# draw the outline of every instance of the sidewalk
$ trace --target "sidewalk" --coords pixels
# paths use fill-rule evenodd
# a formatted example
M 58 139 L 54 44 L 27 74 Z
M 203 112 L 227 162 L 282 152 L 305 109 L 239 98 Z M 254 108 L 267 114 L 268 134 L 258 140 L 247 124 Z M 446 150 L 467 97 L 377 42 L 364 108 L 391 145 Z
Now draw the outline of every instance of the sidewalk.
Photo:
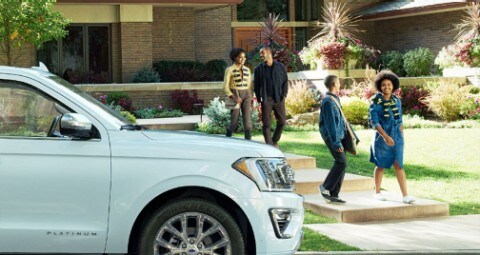
M 402 252 L 413 251 L 415 255 L 420 251 L 425 253 L 452 252 L 451 254 L 457 254 L 465 252 L 471 252 L 474 254 L 480 254 L 480 215 L 465 215 L 461 216 L 452 216 L 391 221 L 360 223 L 343 223 L 306 225 L 304 226 L 346 244 L 363 250 L 374 251 L 389 251 Z

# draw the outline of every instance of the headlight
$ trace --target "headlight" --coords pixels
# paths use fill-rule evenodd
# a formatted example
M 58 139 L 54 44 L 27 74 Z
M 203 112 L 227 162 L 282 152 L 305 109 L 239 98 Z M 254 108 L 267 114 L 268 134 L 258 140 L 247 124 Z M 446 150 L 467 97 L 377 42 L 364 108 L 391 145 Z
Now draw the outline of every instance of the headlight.
M 255 182 L 261 191 L 293 191 L 295 182 L 294 177 L 294 170 L 286 163 L 284 159 L 274 158 L 241 158 L 233 164 L 233 168 L 244 174 Z

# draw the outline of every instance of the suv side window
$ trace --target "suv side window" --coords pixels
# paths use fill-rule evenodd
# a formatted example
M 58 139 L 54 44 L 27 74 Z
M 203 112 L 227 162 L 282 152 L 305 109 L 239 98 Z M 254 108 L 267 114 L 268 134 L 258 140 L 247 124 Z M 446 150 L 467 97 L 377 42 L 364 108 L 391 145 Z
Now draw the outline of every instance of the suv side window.
M 59 112 L 63 107 L 57 102 L 40 91 L 32 87 L 22 83 L 13 81 L 0 80 L 0 136 L 38 137 L 46 137 L 51 128 L 53 121 L 56 116 L 61 116 L 63 112 Z

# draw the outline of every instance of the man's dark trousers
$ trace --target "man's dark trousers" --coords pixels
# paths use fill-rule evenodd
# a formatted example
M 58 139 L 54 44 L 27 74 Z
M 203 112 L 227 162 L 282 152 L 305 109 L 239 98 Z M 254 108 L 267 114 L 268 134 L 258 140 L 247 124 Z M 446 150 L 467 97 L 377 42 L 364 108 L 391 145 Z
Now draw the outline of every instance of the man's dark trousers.
M 330 170 L 323 184 L 324 188 L 330 191 L 330 196 L 337 197 L 340 191 L 343 181 L 347 164 L 346 156 L 345 152 L 338 152 L 333 146 L 329 138 L 322 137 L 325 143 L 328 148 L 334 159 L 334 164 Z
M 262 121 L 263 125 L 262 128 L 265 141 L 266 144 L 274 145 L 280 140 L 282 132 L 284 128 L 286 120 L 286 114 L 285 99 L 279 102 L 275 102 L 272 97 L 267 97 L 267 100 L 261 103 L 262 111 Z M 276 126 L 273 137 L 271 135 L 271 115 L 272 109 L 276 120 Z

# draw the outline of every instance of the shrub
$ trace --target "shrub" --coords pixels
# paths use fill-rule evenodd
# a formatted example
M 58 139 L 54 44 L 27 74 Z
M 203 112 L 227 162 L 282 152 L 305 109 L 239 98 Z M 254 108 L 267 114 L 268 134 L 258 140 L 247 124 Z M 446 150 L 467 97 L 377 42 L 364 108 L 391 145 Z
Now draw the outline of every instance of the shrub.
M 403 55 L 398 51 L 386 51 L 381 57 L 381 61 L 382 69 L 388 69 L 390 70 L 399 76 L 405 76 L 405 71 L 404 66 Z
M 472 94 L 467 96 L 466 100 L 460 103 L 460 114 L 470 119 L 479 120 L 480 118 L 480 96 Z
M 428 106 L 431 111 L 441 118 L 447 121 L 454 121 L 460 119 L 462 116 L 462 104 L 459 102 L 463 102 L 468 99 L 469 94 L 468 87 L 462 86 L 452 82 L 444 82 L 439 83 L 441 84 L 427 96 L 424 100 Z
M 368 126 L 369 103 L 367 100 L 363 100 L 357 97 L 342 97 L 341 100 L 342 105 L 342 109 L 347 119 L 351 124 L 356 125 Z
M 208 117 L 208 121 L 203 122 L 198 125 L 198 130 L 202 132 L 214 134 L 224 134 L 226 131 L 226 129 L 230 122 L 230 110 L 226 109 L 223 101 L 216 97 L 211 101 L 209 106 L 204 109 L 204 114 Z M 261 123 L 258 116 L 258 111 L 254 110 L 253 109 L 251 118 L 252 124 L 252 131 L 257 131 L 261 130 Z M 243 132 L 243 122 L 242 117 L 240 117 L 237 131 Z
M 406 71 L 407 76 L 413 77 L 420 76 L 425 76 L 430 74 L 433 59 L 433 55 L 429 48 L 420 48 L 422 47 L 411 50 L 404 54 L 403 58 L 405 73 Z
M 134 115 L 128 111 L 120 111 L 120 114 L 127 120 L 131 123 L 134 124 L 136 123 L 136 119 Z
M 154 63 L 153 66 L 154 70 L 158 72 L 161 76 L 163 82 L 188 82 L 222 80 L 227 63 L 223 60 L 211 60 L 205 64 L 198 61 L 159 61 Z
M 409 87 L 402 90 L 402 109 L 404 114 L 416 115 L 423 116 L 427 115 L 429 112 L 428 106 L 424 100 L 429 94 L 429 91 L 422 88 L 416 87 Z
M 296 80 L 293 84 L 289 86 L 289 92 L 285 102 L 286 104 L 286 108 L 287 116 L 291 117 L 295 115 L 313 111 L 318 110 L 317 105 L 318 107 L 318 102 L 315 97 L 314 92 L 317 88 L 312 88 L 306 84 L 306 81 L 300 81 Z
M 132 80 L 133 83 L 153 83 L 160 82 L 160 75 L 154 69 L 145 67 L 145 68 L 142 69 L 135 74 Z
M 190 96 L 190 92 L 187 90 L 176 90 L 171 93 L 171 95 L 172 99 L 176 108 L 181 110 L 181 111 L 185 113 L 192 114 L 193 106 L 194 103 L 199 103 L 203 104 L 203 100 L 198 98 L 198 95 L 196 90 L 192 90 L 192 96 Z
M 180 117 L 181 117 L 185 114 L 181 111 L 176 109 L 164 109 L 161 105 L 157 108 L 149 108 L 149 107 L 135 111 L 135 115 L 139 118 L 146 119 L 159 118 Z
M 449 128 L 480 128 L 480 121 L 476 120 L 463 120 L 459 121 L 453 122 L 447 124 L 446 127 Z
M 132 101 L 127 93 L 123 92 L 119 92 L 118 91 L 114 92 L 111 92 L 106 95 L 106 104 L 111 105 L 111 104 L 118 105 L 124 110 L 127 111 L 132 112 L 135 110 L 133 106 Z
M 403 115 L 403 127 L 406 128 L 442 128 L 444 124 L 435 121 L 429 120 L 425 120 L 422 116 L 405 114 L 407 115 Z
M 224 78 L 224 74 L 227 67 L 227 63 L 223 60 L 209 60 L 205 65 L 205 69 L 211 73 L 212 81 L 222 81 Z

